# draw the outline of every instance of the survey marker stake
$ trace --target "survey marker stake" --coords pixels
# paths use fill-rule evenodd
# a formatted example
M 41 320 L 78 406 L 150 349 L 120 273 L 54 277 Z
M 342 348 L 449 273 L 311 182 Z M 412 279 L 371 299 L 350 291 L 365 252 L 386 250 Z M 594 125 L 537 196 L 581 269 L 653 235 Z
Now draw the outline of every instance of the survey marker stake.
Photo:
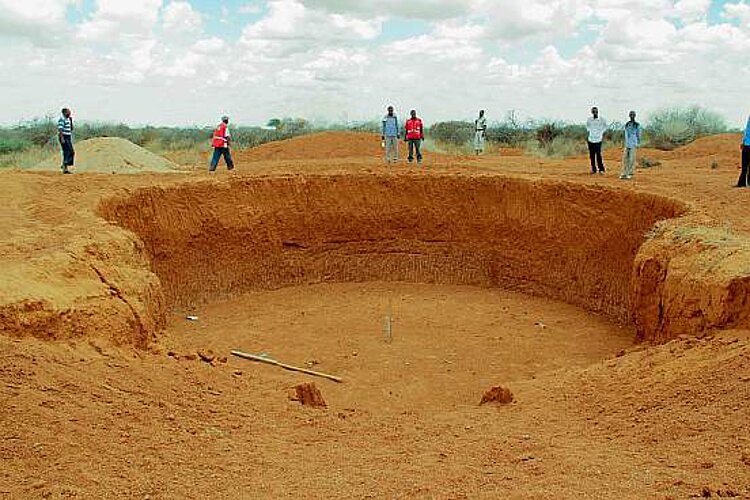
M 343 379 L 336 376 L 299 367 L 279 362 L 273 359 L 243 352 L 234 350 L 230 354 L 245 359 L 255 361 L 277 366 L 287 370 L 299 372 L 314 376 L 325 378 L 339 383 L 343 383 Z
M 391 343 L 393 339 L 393 335 L 392 326 L 393 321 L 392 316 L 393 316 L 392 309 L 392 300 L 389 299 L 387 314 L 384 320 L 384 334 L 386 343 Z

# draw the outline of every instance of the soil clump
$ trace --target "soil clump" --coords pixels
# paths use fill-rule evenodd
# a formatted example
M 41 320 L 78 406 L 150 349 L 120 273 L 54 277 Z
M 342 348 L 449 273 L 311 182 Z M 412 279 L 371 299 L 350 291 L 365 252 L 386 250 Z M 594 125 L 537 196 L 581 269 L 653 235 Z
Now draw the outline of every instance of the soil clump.
M 304 383 L 294 386 L 294 394 L 290 397 L 294 401 L 298 401 L 301 405 L 316 408 L 323 408 L 328 407 L 319 388 L 313 383 Z
M 489 403 L 494 403 L 502 405 L 509 404 L 514 401 L 514 397 L 512 392 L 508 389 L 501 386 L 495 386 L 486 392 L 483 396 L 480 402 L 480 406 Z

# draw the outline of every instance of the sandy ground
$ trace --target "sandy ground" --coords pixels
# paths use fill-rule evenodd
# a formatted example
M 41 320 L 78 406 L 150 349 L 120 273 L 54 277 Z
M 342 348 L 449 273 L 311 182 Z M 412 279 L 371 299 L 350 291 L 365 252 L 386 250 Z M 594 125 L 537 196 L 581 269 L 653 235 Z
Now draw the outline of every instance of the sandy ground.
M 171 311 L 166 329 L 144 349 L 112 344 L 104 323 L 100 332 L 54 341 L 0 334 L 0 498 L 330 498 L 631 498 L 750 497 L 750 333 L 742 329 L 704 332 L 699 338 L 684 336 L 662 345 L 634 344 L 634 328 L 550 299 L 474 287 L 375 282 L 313 285 L 258 292 Z M 425 169 L 384 165 L 373 154 L 361 158 L 356 150 L 328 160 L 326 145 L 306 150 L 309 159 L 284 158 L 283 150 L 260 162 L 239 156 L 237 179 L 260 176 L 318 174 L 513 176 L 533 180 L 554 179 L 662 195 L 689 204 L 695 218 L 744 238 L 750 231 L 748 190 L 731 189 L 737 178 L 737 137 L 708 138 L 675 153 L 641 151 L 663 165 L 638 172 L 634 182 L 616 180 L 617 152 L 607 153 L 608 176 L 589 176 L 585 158 L 547 161 L 518 156 L 467 158 L 426 156 Z M 0 221 L 0 251 L 5 279 L 4 300 L 43 292 L 62 303 L 90 282 L 81 278 L 93 274 L 88 258 L 103 262 L 116 256 L 122 236 L 94 213 L 101 199 L 147 186 L 169 186 L 181 182 L 226 182 L 227 173 L 120 176 L 1 172 L 0 187 L 11 196 Z M 227 356 L 233 348 L 268 353 L 281 360 L 343 376 L 342 385 Z M 289 388 L 300 382 L 315 381 L 329 405 L 325 410 L 308 409 L 289 399 Z M 482 393 L 495 384 L 511 388 L 516 400 L 507 406 L 478 406 Z M 99 283 L 84 292 L 95 300 L 123 292 L 124 276 L 109 284 Z M 391 303 L 394 318 L 393 343 L 384 342 L 382 321 Z M 205 363 L 194 354 L 209 349 L 229 359 Z M 72 326 L 86 320 L 83 316 L 60 320 Z M 54 274 L 59 267 L 71 275 Z

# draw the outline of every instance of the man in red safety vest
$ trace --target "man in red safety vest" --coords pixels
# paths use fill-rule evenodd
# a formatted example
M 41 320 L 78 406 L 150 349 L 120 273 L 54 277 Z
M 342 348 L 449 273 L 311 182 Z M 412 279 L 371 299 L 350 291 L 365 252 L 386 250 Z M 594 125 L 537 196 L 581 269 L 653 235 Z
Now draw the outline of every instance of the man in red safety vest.
M 411 118 L 406 121 L 405 126 L 405 140 L 408 144 L 408 162 L 413 162 L 415 149 L 416 151 L 416 155 L 417 163 L 422 163 L 421 144 L 424 139 L 424 129 L 422 120 L 417 117 L 416 110 L 411 110 L 410 114 Z
M 229 120 L 229 116 L 223 116 L 221 122 L 215 130 L 212 139 L 212 146 L 214 150 L 212 159 L 210 163 L 209 172 L 215 172 L 220 158 L 223 156 L 225 160 L 228 170 L 231 171 L 234 169 L 234 165 L 229 148 L 231 137 L 228 126 Z

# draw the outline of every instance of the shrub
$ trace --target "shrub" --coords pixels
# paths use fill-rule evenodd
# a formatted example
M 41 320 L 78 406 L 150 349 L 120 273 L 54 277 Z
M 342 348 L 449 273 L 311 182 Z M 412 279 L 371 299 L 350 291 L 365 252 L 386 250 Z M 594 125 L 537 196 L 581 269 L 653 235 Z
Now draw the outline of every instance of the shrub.
M 500 123 L 488 126 L 487 133 L 487 140 L 493 142 L 512 147 L 520 145 L 533 138 L 535 131 L 524 126 L 520 126 L 514 123 Z
M 42 118 L 36 118 L 21 124 L 13 131 L 36 146 L 44 146 L 49 144 L 56 140 L 57 136 L 57 125 L 50 114 Z
M 541 157 L 563 158 L 582 155 L 587 152 L 586 142 L 577 137 L 571 137 L 558 134 L 554 139 L 548 143 L 542 143 L 538 140 L 531 140 L 522 145 L 524 149 L 534 156 Z
M 455 146 L 461 146 L 471 141 L 474 133 L 474 127 L 473 123 L 462 121 L 450 121 L 446 122 L 438 122 L 432 125 L 429 130 L 429 136 L 436 141 L 446 143 Z
M 649 117 L 648 124 L 646 128 L 650 138 L 651 145 L 657 148 L 668 150 L 684 145 L 702 136 L 726 132 L 727 128 L 725 120 L 720 114 L 696 106 L 683 109 L 675 108 L 661 110 L 654 113 Z
M 0 154 L 7 154 L 11 153 L 22 152 L 30 148 L 33 145 L 30 141 L 19 138 L 4 138 L 0 137 Z
M 545 148 L 552 144 L 552 143 L 562 132 L 558 126 L 554 123 L 543 123 L 537 127 L 536 132 L 536 138 L 541 148 Z

